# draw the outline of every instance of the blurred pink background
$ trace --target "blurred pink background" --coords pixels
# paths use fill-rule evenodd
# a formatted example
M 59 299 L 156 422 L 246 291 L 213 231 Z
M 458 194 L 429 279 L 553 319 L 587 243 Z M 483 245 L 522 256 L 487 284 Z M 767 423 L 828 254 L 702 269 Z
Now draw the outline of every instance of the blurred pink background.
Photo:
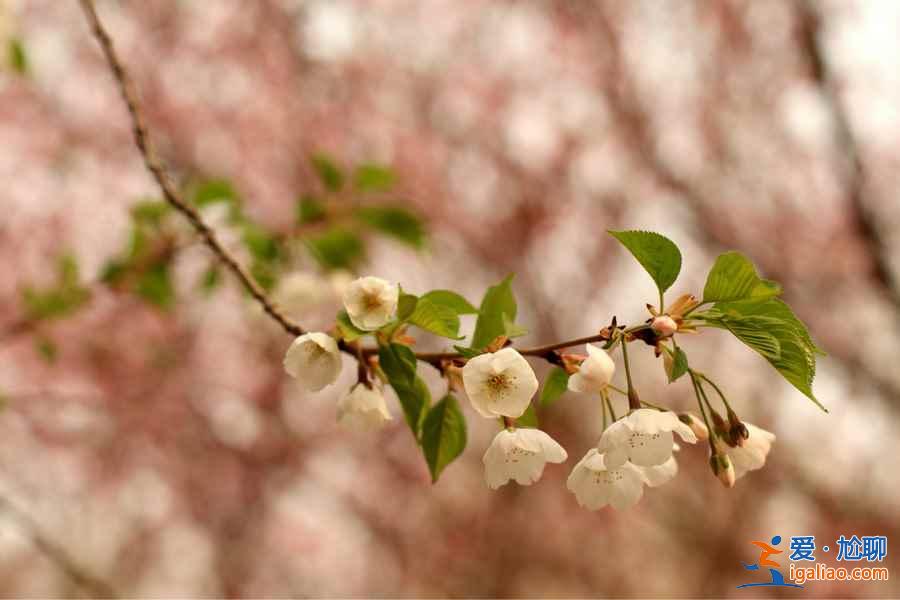
M 814 534 L 820 547 L 842 535 L 888 535 L 889 582 L 816 582 L 778 595 L 888 597 L 900 595 L 897 558 L 900 379 L 900 3 L 891 1 L 515 2 L 428 0 L 98 1 L 99 12 L 139 87 L 157 148 L 180 180 L 217 176 L 232 181 L 252 218 L 288 236 L 298 195 L 322 192 L 307 157 L 325 151 L 344 167 L 371 160 L 392 166 L 400 178 L 395 197 L 426 218 L 431 240 L 423 253 L 376 236 L 359 271 L 395 280 L 412 292 L 451 287 L 477 303 L 486 287 L 514 271 L 526 346 L 589 335 L 610 321 L 637 323 L 657 296 L 652 282 L 604 230 L 633 227 L 660 231 L 680 244 L 685 266 L 673 293 L 698 292 L 717 253 L 737 248 L 785 287 L 785 296 L 825 350 L 814 388 L 831 413 L 825 415 L 739 342 L 716 331 L 683 342 L 692 362 L 724 384 L 740 415 L 779 436 L 767 465 L 726 491 L 710 474 L 703 445 L 681 449 L 679 476 L 627 512 L 582 510 L 564 486 L 568 471 L 601 433 L 595 401 L 570 393 L 541 414 L 542 426 L 570 451 L 566 465 L 549 465 L 539 484 L 491 491 L 483 484 L 481 456 L 497 428 L 463 403 L 469 422 L 469 446 L 435 486 L 393 399 L 394 423 L 374 434 L 349 434 L 335 425 L 335 398 L 353 381 L 355 365 L 347 358 L 341 382 L 319 394 L 302 394 L 282 370 L 281 357 L 291 339 L 259 313 L 229 276 L 214 294 L 199 293 L 195 281 L 211 260 L 202 244 L 186 244 L 173 259 L 176 303 L 168 312 L 98 282 L 104 264 L 128 243 L 131 205 L 160 195 L 141 163 L 117 89 L 74 0 L 0 0 L 0 40 L 5 51 L 15 39 L 28 57 L 24 74 L 5 61 L 0 79 L 0 391 L 0 594 L 6 597 L 408 596 L 496 597 L 519 596 L 748 596 L 735 586 L 751 579 L 740 563 L 758 557 L 751 540 Z M 53 283 L 58 255 L 75 255 L 92 300 L 70 317 L 36 324 L 23 317 L 21 289 Z M 688 381 L 669 385 L 648 348 L 633 357 L 643 398 L 681 408 L 694 407 Z M 329 328 L 338 305 L 329 280 L 307 257 L 290 266 L 327 290 L 293 316 L 309 329 Z M 443 388 L 436 371 L 421 366 L 436 396 Z M 439 340 L 422 338 L 420 348 L 439 349 Z M 52 342 L 54 358 L 35 350 Z

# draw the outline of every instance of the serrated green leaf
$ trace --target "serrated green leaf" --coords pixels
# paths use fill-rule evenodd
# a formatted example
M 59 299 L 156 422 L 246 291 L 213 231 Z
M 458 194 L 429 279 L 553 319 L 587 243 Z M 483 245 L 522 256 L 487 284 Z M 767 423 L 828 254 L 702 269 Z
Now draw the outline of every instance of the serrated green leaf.
M 397 312 L 397 319 L 401 321 L 407 320 L 413 313 L 416 308 L 419 299 L 414 295 L 401 292 L 398 299 Z
M 26 75 L 29 70 L 29 61 L 25 47 L 21 39 L 13 37 L 9 41 L 9 63 L 13 70 L 20 75 Z
M 708 275 L 703 294 L 703 302 L 725 302 L 749 299 L 761 300 L 779 295 L 782 290 L 777 283 L 759 278 L 755 268 L 751 261 L 740 253 L 732 251 L 721 254 L 716 260 Z
M 539 422 L 536 410 L 534 404 L 529 404 L 524 413 L 519 417 L 515 419 L 515 423 L 516 427 L 525 428 L 539 428 Z
M 461 338 L 458 334 L 460 324 L 459 317 L 453 309 L 445 305 L 434 303 L 423 295 L 418 301 L 413 312 L 408 320 L 412 324 L 422 329 L 443 337 L 457 340 Z
M 679 249 L 672 241 L 658 233 L 645 231 L 614 231 L 610 230 L 607 232 L 626 247 L 651 276 L 656 284 L 661 294 L 667 290 L 676 280 L 680 272 L 682 257 Z
M 329 156 L 320 153 L 312 156 L 310 160 L 313 167 L 319 178 L 328 190 L 335 192 L 340 190 L 343 186 L 344 178 L 343 172 Z
M 296 219 L 299 224 L 306 224 L 316 222 L 322 220 L 326 215 L 325 205 L 318 199 L 312 196 L 303 196 L 297 201 L 296 208 Z
M 457 399 L 452 395 L 448 394 L 432 407 L 424 419 L 422 427 L 422 449 L 432 477 L 432 482 L 436 482 L 444 468 L 462 453 L 467 443 L 467 431 L 465 418 L 459 406 Z
M 435 304 L 445 305 L 450 308 L 457 314 L 475 314 L 479 311 L 461 295 L 448 290 L 433 290 L 421 296 Z
M 399 206 L 370 206 L 359 208 L 356 212 L 356 216 L 362 223 L 415 248 L 420 249 L 424 246 L 425 238 L 425 229 L 420 219 L 408 210 Z
M 313 257 L 327 270 L 350 269 L 363 258 L 365 251 L 364 244 L 358 236 L 350 231 L 340 227 L 334 227 L 320 235 L 304 241 Z
M 353 325 L 346 310 L 342 310 L 337 313 L 336 322 L 339 330 L 343 339 L 348 342 L 354 341 L 370 333 L 360 329 Z
M 406 346 L 395 343 L 379 346 L 379 364 L 397 395 L 402 407 L 408 424 L 416 439 L 420 440 L 422 422 L 430 404 L 430 393 L 424 382 L 416 373 L 416 367 L 417 361 L 413 352 Z
M 360 191 L 386 191 L 390 189 L 394 186 L 396 180 L 396 176 L 393 170 L 387 167 L 375 164 L 362 164 L 355 169 L 354 180 L 356 188 Z
M 569 375 L 566 371 L 559 367 L 553 367 L 545 379 L 540 395 L 540 404 L 544 407 L 548 407 L 556 401 L 567 389 L 568 385 Z
M 764 300 L 748 300 L 717 303 L 712 309 L 697 314 L 710 325 L 726 328 L 743 342 L 763 356 L 784 378 L 821 408 L 828 411 L 815 397 L 812 387 L 816 366 L 816 354 L 821 353 L 812 340 L 806 327 L 796 316 L 787 304 L 775 297 Z
M 507 334 L 508 324 L 516 322 L 517 306 L 512 290 L 511 285 L 514 275 L 510 275 L 498 284 L 489 288 L 483 297 L 471 343 L 472 349 L 481 349 L 485 347 L 498 337 Z
M 687 373 L 689 366 L 686 355 L 680 347 L 676 346 L 674 350 L 673 364 L 671 372 L 669 376 L 669 383 L 674 382 Z

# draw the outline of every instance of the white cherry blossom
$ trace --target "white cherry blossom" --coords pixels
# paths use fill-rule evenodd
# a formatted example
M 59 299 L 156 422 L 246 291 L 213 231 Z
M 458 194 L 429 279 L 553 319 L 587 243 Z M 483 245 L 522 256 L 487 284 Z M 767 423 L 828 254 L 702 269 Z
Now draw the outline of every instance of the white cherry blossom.
M 517 418 L 524 413 L 539 385 L 533 369 L 522 355 L 512 348 L 505 348 L 493 353 L 486 353 L 469 359 L 462 371 L 463 382 L 466 393 L 476 411 L 487 419 L 503 416 Z
M 689 443 L 696 443 L 697 437 L 689 426 L 681 422 L 674 412 L 643 408 L 633 411 L 607 428 L 603 433 L 598 444 L 598 451 L 606 454 L 605 460 L 607 467 L 616 468 L 629 460 L 637 466 L 650 467 L 661 465 L 672 457 L 674 439 L 673 432 L 678 433 L 682 440 Z
M 606 351 L 592 344 L 585 344 L 589 356 L 581 365 L 578 371 L 570 376 L 568 382 L 568 389 L 575 392 L 599 393 L 605 389 L 611 381 L 615 370 L 615 364 Z
M 343 304 L 353 325 L 361 330 L 368 331 L 378 330 L 392 320 L 396 312 L 399 295 L 399 287 L 383 279 L 369 276 L 357 279 L 346 286 L 343 295 Z
M 486 483 L 492 489 L 497 489 L 512 479 L 521 485 L 529 485 L 539 480 L 547 462 L 562 463 L 567 459 L 567 454 L 563 447 L 542 430 L 525 428 L 502 429 L 495 437 L 483 457 Z
M 340 424 L 349 428 L 362 431 L 376 429 L 392 418 L 385 401 L 383 394 L 377 389 L 368 387 L 362 383 L 358 383 L 347 393 L 338 400 L 338 412 L 337 417 Z
M 729 456 L 733 465 L 735 473 L 735 478 L 740 478 L 748 472 L 762 468 L 771 449 L 772 444 L 777 437 L 772 433 L 749 423 L 745 423 L 750 435 L 740 446 L 732 447 L 722 442 L 717 438 L 717 448 Z
M 311 391 L 318 391 L 336 380 L 341 370 L 341 357 L 336 341 L 329 335 L 319 332 L 312 332 L 297 337 L 286 352 L 283 363 L 285 371 L 291 376 L 296 378 L 301 387 Z
M 574 493 L 579 505 L 594 511 L 608 505 L 618 510 L 629 508 L 637 503 L 642 496 L 646 477 L 640 468 L 629 462 L 625 462 L 616 467 L 611 467 L 606 463 L 605 456 L 593 447 L 574 468 L 567 480 L 567 488 Z

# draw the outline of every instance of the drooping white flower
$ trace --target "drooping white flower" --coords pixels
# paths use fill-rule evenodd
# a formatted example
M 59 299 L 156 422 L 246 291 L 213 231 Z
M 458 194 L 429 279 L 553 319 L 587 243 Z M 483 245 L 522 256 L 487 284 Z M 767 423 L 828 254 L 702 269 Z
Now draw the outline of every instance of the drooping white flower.
M 759 469 L 764 466 L 768 454 L 776 438 L 775 434 L 745 422 L 749 435 L 740 446 L 731 447 L 717 438 L 716 447 L 729 456 L 733 465 L 736 478 L 740 478 L 748 472 Z
M 644 467 L 651 467 L 663 464 L 672 456 L 674 439 L 673 432 L 678 433 L 682 440 L 689 443 L 695 443 L 697 438 L 689 426 L 681 422 L 674 412 L 642 408 L 633 411 L 607 428 L 603 433 L 598 444 L 598 450 L 605 455 L 606 466 L 616 468 L 629 460 L 636 465 Z
M 590 344 L 585 344 L 589 356 L 581 365 L 578 371 L 569 377 L 568 384 L 568 389 L 577 392 L 598 393 L 604 390 L 611 381 L 615 370 L 615 364 L 609 355 L 602 349 Z
M 542 430 L 525 428 L 502 429 L 495 437 L 483 457 L 486 483 L 492 489 L 497 489 L 512 479 L 521 485 L 529 485 L 541 478 L 546 462 L 561 463 L 567 459 L 567 454 L 563 447 Z
M 397 285 L 376 277 L 362 277 L 351 282 L 343 292 L 343 303 L 353 325 L 362 330 L 369 331 L 377 330 L 389 322 L 394 317 L 397 307 L 399 295 L 399 289 Z
M 666 483 L 675 477 L 678 472 L 678 465 L 674 455 L 665 462 L 660 465 L 649 467 L 638 467 L 644 478 L 645 483 L 650 487 L 657 487 Z
M 567 480 L 567 488 L 574 493 L 579 504 L 591 510 L 597 510 L 607 505 L 619 510 L 629 508 L 639 501 L 643 493 L 643 486 L 647 480 L 639 467 L 627 461 L 615 467 L 611 467 L 607 464 L 606 457 L 595 448 L 591 448 L 573 470 Z
M 493 353 L 486 353 L 469 359 L 462 371 L 463 382 L 466 393 L 477 412 L 488 419 L 503 416 L 518 418 L 524 413 L 539 385 L 533 370 L 524 357 L 512 348 L 505 348 Z
M 358 383 L 347 393 L 338 400 L 338 412 L 337 417 L 340 424 L 355 430 L 365 431 L 375 429 L 382 426 L 385 422 L 392 419 L 383 395 L 378 389 L 368 387 L 362 383 Z
M 336 380 L 341 370 L 341 357 L 336 341 L 326 333 L 312 332 L 297 337 L 288 349 L 283 362 L 285 371 L 291 376 L 295 378 L 301 386 L 310 391 L 318 391 Z
M 310 308 L 326 300 L 330 295 L 330 286 L 322 277 L 306 272 L 294 272 L 280 279 L 273 293 L 273 299 L 278 306 L 282 308 L 287 315 L 293 318 L 297 318 Z

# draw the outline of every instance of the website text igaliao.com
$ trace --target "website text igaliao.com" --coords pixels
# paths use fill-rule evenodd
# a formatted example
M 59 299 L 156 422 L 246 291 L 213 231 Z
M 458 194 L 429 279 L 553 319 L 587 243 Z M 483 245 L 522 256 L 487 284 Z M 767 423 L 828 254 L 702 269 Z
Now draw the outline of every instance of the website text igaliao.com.
M 794 582 L 801 585 L 808 581 L 889 581 L 889 570 L 885 567 L 854 567 L 850 568 L 840 567 L 830 567 L 823 563 L 818 563 L 811 566 L 798 566 L 791 562 L 789 569 L 789 578 Z

